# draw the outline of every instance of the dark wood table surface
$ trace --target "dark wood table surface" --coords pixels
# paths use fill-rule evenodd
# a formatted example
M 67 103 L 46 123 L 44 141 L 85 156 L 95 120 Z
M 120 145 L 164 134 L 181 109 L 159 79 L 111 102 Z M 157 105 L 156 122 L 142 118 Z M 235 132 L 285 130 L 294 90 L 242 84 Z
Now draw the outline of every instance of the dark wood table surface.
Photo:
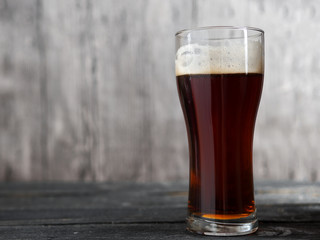
M 185 222 L 187 198 L 187 183 L 168 183 L 164 184 L 158 183 L 139 184 L 129 183 L 0 183 L 0 239 L 141 239 L 206 239 L 218 237 L 205 237 L 185 232 Z M 247 236 L 237 237 L 237 239 L 320 239 L 320 183 L 266 182 L 256 182 L 256 198 L 259 222 L 259 230 L 255 233 Z M 235 239 L 235 237 L 225 237 L 222 239 Z

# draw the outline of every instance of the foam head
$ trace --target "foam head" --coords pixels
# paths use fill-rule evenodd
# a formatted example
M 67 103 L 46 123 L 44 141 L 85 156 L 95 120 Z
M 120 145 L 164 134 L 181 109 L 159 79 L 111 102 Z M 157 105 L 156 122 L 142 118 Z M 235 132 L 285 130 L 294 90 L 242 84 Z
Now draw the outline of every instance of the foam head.
M 197 74 L 222 74 L 245 73 L 263 73 L 264 66 L 263 59 L 263 49 L 260 42 L 254 41 L 248 41 L 245 45 L 243 41 L 237 40 L 218 42 L 216 42 L 216 45 L 208 45 L 190 44 L 180 47 L 176 53 L 176 59 L 175 63 L 176 67 L 176 75 Z

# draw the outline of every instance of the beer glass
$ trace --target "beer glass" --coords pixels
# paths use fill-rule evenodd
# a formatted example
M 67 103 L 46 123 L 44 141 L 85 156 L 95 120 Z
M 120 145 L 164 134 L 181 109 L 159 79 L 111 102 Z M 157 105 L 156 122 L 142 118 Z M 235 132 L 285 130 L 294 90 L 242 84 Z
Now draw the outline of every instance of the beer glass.
M 188 135 L 190 166 L 187 230 L 201 234 L 208 235 L 228 236 L 249 234 L 255 232 L 258 227 L 254 197 L 254 191 L 252 161 L 252 152 L 255 122 L 263 87 L 264 65 L 264 32 L 260 29 L 248 27 L 206 27 L 180 31 L 176 35 L 176 58 L 175 63 L 177 85 L 180 101 L 184 115 Z

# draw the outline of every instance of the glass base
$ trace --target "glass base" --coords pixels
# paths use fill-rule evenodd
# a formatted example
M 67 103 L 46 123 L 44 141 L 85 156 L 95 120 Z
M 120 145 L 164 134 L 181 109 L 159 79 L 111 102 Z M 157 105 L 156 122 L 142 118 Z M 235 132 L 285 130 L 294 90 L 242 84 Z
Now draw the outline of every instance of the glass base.
M 198 216 L 190 215 L 187 219 L 187 230 L 191 232 L 200 234 L 204 235 L 219 236 L 230 236 L 245 235 L 250 234 L 258 230 L 258 222 L 256 216 L 256 211 L 250 215 L 244 218 L 227 220 L 223 220 L 203 218 Z

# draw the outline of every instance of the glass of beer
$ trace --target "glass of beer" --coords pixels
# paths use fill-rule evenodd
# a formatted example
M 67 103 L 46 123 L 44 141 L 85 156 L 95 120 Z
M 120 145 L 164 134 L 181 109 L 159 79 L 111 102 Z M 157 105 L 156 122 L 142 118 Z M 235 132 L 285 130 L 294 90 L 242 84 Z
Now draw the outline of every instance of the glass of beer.
M 185 119 L 188 135 L 190 166 L 187 230 L 197 233 L 207 235 L 229 236 L 250 234 L 256 231 L 258 227 L 254 197 L 253 169 L 252 164 L 252 152 L 255 122 L 263 87 L 264 67 L 264 32 L 260 29 L 248 27 L 206 27 L 179 31 L 176 35 L 176 56 L 175 65 L 177 86 L 180 100 Z

